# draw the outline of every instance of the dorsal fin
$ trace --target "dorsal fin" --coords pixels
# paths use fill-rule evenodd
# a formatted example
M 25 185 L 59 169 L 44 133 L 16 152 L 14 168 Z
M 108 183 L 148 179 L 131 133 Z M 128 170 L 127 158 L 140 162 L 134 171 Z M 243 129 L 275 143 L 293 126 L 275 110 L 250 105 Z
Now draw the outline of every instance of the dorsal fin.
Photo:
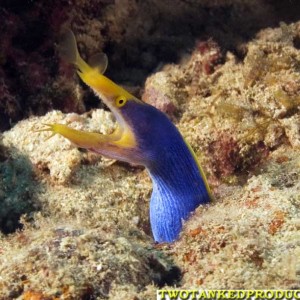
M 88 61 L 89 66 L 93 69 L 97 69 L 99 73 L 103 74 L 106 71 L 108 63 L 108 59 L 106 54 L 104 53 L 99 53 L 97 54 L 92 56 Z
M 78 50 L 75 36 L 73 32 L 69 29 L 68 29 L 61 35 L 58 47 L 59 53 L 67 62 L 74 64 L 78 68 L 80 72 L 84 72 L 91 71 L 91 69 L 98 70 L 99 73 L 103 74 L 107 67 L 108 63 L 108 59 L 105 53 L 100 53 L 93 56 L 89 59 L 89 64 L 85 63 L 81 57 Z
M 79 54 L 75 37 L 73 32 L 69 29 L 66 30 L 66 31 L 61 34 L 58 46 L 59 53 L 62 58 L 68 62 L 76 65 Z

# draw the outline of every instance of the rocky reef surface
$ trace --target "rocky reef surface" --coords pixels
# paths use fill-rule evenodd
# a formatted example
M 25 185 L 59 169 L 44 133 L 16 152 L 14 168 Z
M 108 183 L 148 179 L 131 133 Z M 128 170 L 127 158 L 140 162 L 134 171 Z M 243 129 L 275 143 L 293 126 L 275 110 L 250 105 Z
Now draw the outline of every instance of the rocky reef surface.
M 262 288 L 299 288 L 300 284 L 300 76 L 300 23 L 296 16 L 297 7 L 277 1 L 174 1 L 137 1 L 125 0 L 119 1 L 89 0 L 57 1 L 50 7 L 47 1 L 30 2 L 4 1 L 0 8 L 4 18 L 0 30 L 4 45 L 0 51 L 1 96 L 0 109 L 0 249 L 0 299 L 155 299 L 157 287 L 237 289 Z M 115 126 L 114 118 L 104 105 L 74 76 L 74 70 L 58 58 L 54 45 L 62 28 L 71 27 L 78 38 L 81 51 L 86 58 L 100 50 L 107 52 L 111 62 L 107 75 L 149 103 L 166 112 L 192 146 L 206 174 L 214 196 L 212 203 L 198 208 L 185 225 L 179 240 L 171 244 L 155 245 L 152 240 L 148 212 L 152 184 L 144 168 L 110 160 L 76 148 L 60 136 L 49 137 L 49 132 L 35 132 L 47 123 L 60 122 L 82 130 L 111 133 Z

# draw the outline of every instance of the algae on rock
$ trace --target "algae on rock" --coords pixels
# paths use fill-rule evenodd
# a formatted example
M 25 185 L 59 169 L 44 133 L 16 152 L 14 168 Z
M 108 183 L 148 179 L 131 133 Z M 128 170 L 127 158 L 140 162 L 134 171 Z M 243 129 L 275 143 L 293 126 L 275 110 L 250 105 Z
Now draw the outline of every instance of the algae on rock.
M 37 209 L 37 204 L 34 199 L 33 195 L 34 183 L 34 175 L 31 163 L 25 155 L 15 152 L 15 156 L 10 156 L 9 150 L 2 145 L 0 147 L 1 156 L 0 163 L 0 231 L 7 233 L 13 233 L 16 229 L 21 228 L 21 224 L 19 222 L 20 217 L 24 214 L 29 214 Z
M 80 12 L 73 9 L 64 25 L 72 24 L 87 48 L 83 52 L 88 54 L 105 45 L 110 48 L 114 70 L 109 73 L 126 82 L 137 84 L 167 56 L 173 61 L 184 52 L 184 57 L 178 64 L 164 67 L 147 81 L 144 96 L 153 104 L 170 110 L 179 129 L 195 150 L 212 186 L 215 199 L 211 204 L 198 208 L 186 224 L 179 240 L 170 245 L 154 247 L 149 226 L 148 206 L 151 190 L 151 183 L 145 169 L 109 160 L 78 150 L 60 136 L 46 140 L 50 133 L 34 133 L 34 129 L 41 129 L 41 123 L 68 123 L 77 129 L 99 131 L 109 134 L 115 125 L 110 113 L 102 109 L 81 115 L 53 111 L 42 117 L 33 117 L 18 123 L 3 135 L 4 148 L 0 150 L 0 172 L 2 176 L 0 186 L 1 216 L 9 229 L 9 209 L 18 219 L 22 213 L 29 213 L 32 219 L 21 217 L 23 230 L 10 235 L 0 234 L 0 299 L 23 297 L 49 298 L 62 297 L 73 299 L 94 297 L 116 299 L 121 295 L 125 298 L 154 299 L 156 287 L 164 285 L 206 289 L 297 288 L 300 283 L 299 208 L 299 154 L 300 136 L 299 106 L 300 92 L 299 69 L 300 56 L 299 45 L 300 22 L 260 31 L 252 41 L 246 41 L 266 20 L 259 24 L 248 23 L 243 34 L 233 32 L 248 20 L 259 20 L 258 16 L 271 5 L 264 2 L 262 11 L 255 9 L 259 1 L 228 1 L 181 1 L 181 5 L 200 8 L 204 5 L 208 11 L 200 9 L 197 21 L 193 19 L 176 33 L 174 22 L 168 16 L 156 29 L 152 13 L 144 19 L 152 3 L 156 3 L 154 12 L 167 13 L 168 7 L 161 1 L 116 1 L 116 6 L 105 1 L 75 0 Z M 66 102 L 60 105 L 67 111 L 77 103 L 80 108 L 83 100 L 88 109 L 94 100 L 78 83 L 74 83 L 71 70 L 59 64 L 61 75 L 54 79 L 53 87 L 66 84 Z M 215 28 L 214 20 L 204 18 L 211 13 L 215 16 L 221 15 L 213 7 L 224 7 L 223 21 L 229 15 L 229 29 Z M 182 39 L 188 29 L 202 28 L 204 23 L 210 38 L 199 37 L 190 56 L 186 53 L 196 37 L 195 33 Z M 106 21 L 95 20 L 93 9 L 98 4 L 106 8 L 100 13 Z M 129 74 L 136 57 L 143 58 L 142 67 Z M 128 16 L 129 9 L 139 17 L 135 24 Z M 244 7 L 256 12 L 242 19 Z M 43 89 L 41 108 L 52 100 L 46 99 Z M 176 16 L 179 7 L 173 6 L 171 16 Z M 109 43 L 104 32 L 109 32 L 112 36 Z M 161 77 L 165 81 L 164 90 L 159 83 Z M 69 92 L 75 90 L 75 96 L 68 97 Z M 39 213 L 30 213 L 37 208 Z M 123 8 L 122 3 L 131 4 Z M 119 15 L 115 9 L 121 7 Z M 141 7 L 146 9 L 139 14 Z M 226 53 L 229 48 L 235 51 Z

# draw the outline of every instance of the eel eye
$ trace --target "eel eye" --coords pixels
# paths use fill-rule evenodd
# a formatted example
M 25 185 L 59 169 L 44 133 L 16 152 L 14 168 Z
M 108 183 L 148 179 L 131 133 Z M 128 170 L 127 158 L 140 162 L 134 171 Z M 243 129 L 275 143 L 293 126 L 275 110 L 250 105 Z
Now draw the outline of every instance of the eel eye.
M 122 96 L 119 96 L 116 100 L 116 105 L 117 107 L 121 107 L 125 105 L 127 101 L 127 99 Z

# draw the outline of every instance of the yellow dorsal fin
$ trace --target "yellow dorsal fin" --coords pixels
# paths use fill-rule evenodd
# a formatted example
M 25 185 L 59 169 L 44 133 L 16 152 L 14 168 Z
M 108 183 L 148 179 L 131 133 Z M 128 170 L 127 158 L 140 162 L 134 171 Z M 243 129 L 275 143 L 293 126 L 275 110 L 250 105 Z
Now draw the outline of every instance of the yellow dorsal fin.
M 73 32 L 68 29 L 61 36 L 60 41 L 58 47 L 60 55 L 67 61 L 77 67 L 79 72 L 82 73 L 98 72 L 103 75 L 107 67 L 108 63 L 108 59 L 105 53 L 101 53 L 97 54 L 91 57 L 88 64 L 82 59 L 79 53 L 77 46 L 76 39 Z
M 78 50 L 76 40 L 72 30 L 68 30 L 63 33 L 58 48 L 61 56 L 77 68 L 77 72 L 82 81 L 94 90 L 105 101 L 104 97 L 117 97 L 122 95 L 126 98 L 130 99 L 134 99 L 135 97 L 109 79 L 105 76 L 103 74 L 106 69 L 108 62 L 107 56 L 103 53 L 98 54 L 93 56 L 87 64 L 81 57 Z M 105 103 L 112 108 L 108 100 Z

